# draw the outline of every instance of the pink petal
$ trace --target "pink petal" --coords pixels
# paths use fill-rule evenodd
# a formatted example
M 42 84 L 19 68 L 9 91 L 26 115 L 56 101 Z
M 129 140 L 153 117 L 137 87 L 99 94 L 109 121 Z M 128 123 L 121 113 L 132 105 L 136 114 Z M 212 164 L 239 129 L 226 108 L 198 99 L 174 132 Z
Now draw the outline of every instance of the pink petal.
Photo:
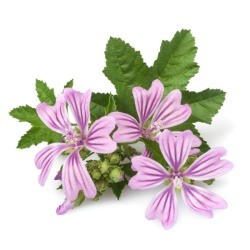
M 212 217 L 213 216 L 212 211 L 212 209 L 222 209 L 227 207 L 227 203 L 219 196 L 203 188 L 188 184 L 184 182 L 182 184 L 182 195 L 184 200 L 186 204 L 194 210 L 208 217 Z
M 62 134 L 66 134 L 70 129 L 70 123 L 68 117 L 68 115 L 66 109 L 66 101 L 62 93 L 57 97 L 56 102 L 56 103 L 53 107 L 45 103 L 41 103 L 37 106 L 36 110 L 40 118 L 44 123 L 46 126 L 55 131 Z
M 39 177 L 39 183 L 42 185 L 44 185 L 46 181 L 52 165 L 55 159 L 64 151 L 68 149 L 73 147 L 73 145 L 66 144 L 62 143 L 53 143 L 43 149 L 36 155 L 35 160 L 35 165 L 36 165 L 38 169 L 42 169 L 41 173 Z
M 70 201 L 74 201 L 77 197 L 80 190 L 83 190 L 85 196 L 89 198 L 94 198 L 96 195 L 97 191 L 95 185 L 82 161 L 81 156 L 80 158 L 79 153 L 80 149 L 77 149 L 72 153 L 68 156 L 63 167 L 62 174 L 62 182 L 63 190 L 66 196 L 69 200 Z
M 144 89 L 140 87 L 134 87 L 133 90 L 133 94 L 135 102 L 137 112 L 139 117 L 141 127 L 142 126 L 143 126 L 147 120 L 151 117 L 154 112 L 156 108 L 159 104 L 161 100 L 163 94 L 164 88 L 163 84 L 158 80 L 154 80 L 156 81 L 153 81 L 151 86 L 149 90 Z
M 190 151 L 189 155 L 195 155 L 199 153 L 200 151 L 200 149 L 196 148 L 192 148 Z
M 64 202 L 60 205 L 58 207 L 56 210 L 56 212 L 58 215 L 62 215 L 69 211 L 69 210 L 74 208 L 74 202 L 69 201 L 67 198 L 66 198 Z
M 165 229 L 168 229 L 174 225 L 176 221 L 177 217 L 177 212 L 176 199 L 174 189 L 172 184 L 171 184 L 166 188 L 165 188 L 158 193 L 151 202 L 148 207 L 146 211 L 146 218 L 150 220 L 158 218 L 162 223 Z
M 184 175 L 188 178 L 196 180 L 206 180 L 219 177 L 219 176 L 223 175 L 232 169 L 233 165 L 232 163 L 226 160 L 222 160 L 221 157 L 222 157 L 226 154 L 226 150 L 223 148 L 215 148 L 210 150 L 204 154 L 194 161 L 194 163 L 182 174 Z
M 152 153 L 148 150 L 146 149 L 148 148 L 145 148 L 142 153 L 141 156 L 148 157 L 146 158 L 151 158 L 152 157 Z
M 139 139 L 141 132 L 138 122 L 131 116 L 127 114 L 119 112 L 114 112 L 109 115 L 110 117 L 111 115 L 114 119 L 115 117 L 116 124 L 118 128 L 114 133 L 113 136 L 114 141 L 118 142 L 119 143 L 129 142 L 133 142 Z
M 137 156 L 132 158 L 132 164 L 131 168 L 135 171 L 137 171 L 137 174 L 131 178 L 128 185 L 133 189 L 147 189 L 158 186 L 159 185 L 165 181 L 166 179 L 170 177 L 170 173 L 162 166 L 157 162 L 149 158 L 142 156 Z
M 75 120 L 83 134 L 86 135 L 87 131 L 87 127 L 90 119 L 90 102 L 92 93 L 90 90 L 84 93 L 84 94 L 78 91 L 76 91 L 70 88 L 66 88 L 64 91 L 64 95 L 66 100 L 70 107 L 74 116 Z
M 189 105 L 188 104 L 182 105 L 181 106 L 181 101 L 182 95 L 179 89 L 175 90 L 174 90 L 167 95 L 162 101 L 155 112 L 152 121 L 152 123 L 156 122 L 160 124 L 164 124 L 162 126 L 163 129 L 175 126 L 180 124 L 186 121 L 190 116 L 192 111 Z
M 193 148 L 200 147 L 202 143 L 203 142 L 199 139 L 200 138 L 195 135 L 193 135 L 192 149 Z
M 168 130 L 166 130 L 160 135 L 159 139 L 159 143 L 161 151 L 164 157 L 168 163 L 171 168 L 176 172 L 184 165 L 189 155 L 193 140 L 193 133 L 189 130 L 182 132 L 177 136 L 173 133 Z
M 157 135 L 151 138 L 153 141 L 157 141 L 159 144 L 159 137 L 161 133 L 160 131 Z
M 86 142 L 86 147 L 91 151 L 97 153 L 101 153 L 105 154 L 114 152 L 116 150 L 117 146 L 116 142 L 115 142 L 111 139 L 110 134 L 115 128 L 115 120 L 113 117 L 109 116 L 105 116 L 95 121 L 91 128 L 90 128 Z
M 202 143 L 202 141 L 197 136 L 193 135 L 193 138 L 192 147 L 189 154 L 192 155 L 198 154 L 200 151 L 201 150 L 197 147 L 200 147 Z
M 191 155 L 198 154 L 200 151 L 200 149 L 196 148 L 200 146 L 201 146 L 202 142 L 197 136 L 193 134 L 192 148 L 191 149 L 189 155 Z M 177 136 L 181 134 L 183 132 L 177 131 L 173 131 L 175 132 L 171 132 L 176 136 Z

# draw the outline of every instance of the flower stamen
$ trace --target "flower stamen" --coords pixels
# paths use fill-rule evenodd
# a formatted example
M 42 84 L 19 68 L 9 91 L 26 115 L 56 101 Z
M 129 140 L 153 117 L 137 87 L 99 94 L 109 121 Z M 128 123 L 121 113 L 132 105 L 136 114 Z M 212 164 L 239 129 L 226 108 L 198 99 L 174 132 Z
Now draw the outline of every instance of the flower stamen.
M 159 133 L 163 126 L 163 121 L 160 120 L 160 121 L 153 122 L 149 127 L 148 129 L 143 130 L 142 135 L 144 137 L 150 139 L 154 136 L 152 135 Z
M 173 184 L 176 189 L 181 189 L 182 187 L 182 179 L 177 176 L 175 176 L 172 180 Z
M 81 140 L 81 136 L 74 131 L 70 131 L 65 135 L 64 139 L 65 143 L 70 144 L 78 144 Z
M 149 129 L 151 133 L 156 133 L 160 132 L 161 128 L 162 130 L 163 125 L 163 121 L 159 120 L 160 121 L 157 121 L 151 124 L 150 128 Z

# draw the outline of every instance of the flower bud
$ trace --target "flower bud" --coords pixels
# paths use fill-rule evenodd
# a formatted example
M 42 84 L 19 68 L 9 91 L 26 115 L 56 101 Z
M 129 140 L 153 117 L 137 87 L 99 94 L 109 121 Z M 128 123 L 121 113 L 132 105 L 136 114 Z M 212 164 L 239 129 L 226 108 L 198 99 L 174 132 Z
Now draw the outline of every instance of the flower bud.
M 189 156 L 185 164 L 182 166 L 181 171 L 182 172 L 183 172 L 188 169 L 193 162 L 197 159 L 197 156 L 196 155 L 193 155 Z
M 101 174 L 99 170 L 97 169 L 95 169 L 91 171 L 91 174 L 94 179 L 99 180 L 101 176 Z
M 121 159 L 119 155 L 116 153 L 114 154 L 112 154 L 110 158 L 110 164 L 118 164 L 119 163 Z
M 96 183 L 96 187 L 98 191 L 102 193 L 103 192 L 105 191 L 107 187 L 107 183 L 105 181 L 101 180 L 97 182 Z
M 115 168 L 110 172 L 109 176 L 111 180 L 115 183 L 116 183 L 124 179 L 124 172 L 118 167 L 116 168 Z
M 193 156 L 189 156 L 187 160 L 187 162 L 190 166 L 197 158 L 197 156 L 195 155 L 191 155 Z
M 87 167 L 90 169 L 95 169 L 99 168 L 100 164 L 100 162 L 95 160 L 92 160 L 87 162 Z
M 110 166 L 109 162 L 106 160 L 105 161 L 104 160 L 100 166 L 100 170 L 102 174 L 107 172 Z

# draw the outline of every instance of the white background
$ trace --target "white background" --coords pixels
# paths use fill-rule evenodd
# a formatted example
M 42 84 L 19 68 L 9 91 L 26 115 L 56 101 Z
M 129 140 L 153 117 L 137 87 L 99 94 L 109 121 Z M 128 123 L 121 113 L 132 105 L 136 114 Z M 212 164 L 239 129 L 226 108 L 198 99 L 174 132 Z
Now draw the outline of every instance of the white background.
M 1 88 L 0 105 L 1 125 L 0 208 L 0 248 L 5 250 L 14 249 L 179 249 L 236 249 L 250 249 L 247 230 L 250 222 L 249 187 L 250 166 L 249 161 L 249 97 L 250 47 L 249 25 L 250 19 L 247 1 L 173 1 L 128 1 L 51 1 L 23 1 L 0 0 L 0 84 Z M 38 171 L 34 165 L 34 154 L 45 145 L 23 150 L 15 149 L 18 138 L 29 128 L 29 124 L 21 124 L 8 116 L 9 110 L 19 105 L 28 104 L 36 107 L 38 103 L 34 89 L 35 78 L 45 80 L 59 93 L 66 82 L 74 77 L 76 89 L 84 91 L 90 88 L 94 91 L 105 92 L 114 91 L 113 87 L 101 72 L 105 64 L 104 49 L 109 36 L 121 37 L 141 52 L 147 63 L 151 65 L 156 57 L 162 39 L 171 39 L 175 32 L 183 28 L 191 29 L 199 49 L 197 59 L 201 67 L 198 75 L 190 81 L 189 90 L 202 90 L 206 88 L 220 88 L 227 91 L 227 99 L 222 109 L 213 121 L 213 125 L 199 125 L 202 134 L 211 146 L 225 146 L 228 150 L 227 158 L 234 162 L 234 170 L 219 179 L 216 184 L 208 188 L 225 198 L 230 206 L 226 210 L 216 211 L 212 220 L 190 211 L 179 198 L 179 214 L 177 224 L 169 231 L 164 230 L 159 221 L 149 221 L 144 218 L 144 211 L 157 190 L 137 191 L 126 190 L 119 202 L 109 192 L 98 202 L 88 202 L 83 206 L 63 216 L 56 216 L 55 209 L 64 199 L 62 192 L 54 190 L 57 185 L 53 178 L 59 164 L 55 165 L 45 187 L 40 187 L 37 181 Z

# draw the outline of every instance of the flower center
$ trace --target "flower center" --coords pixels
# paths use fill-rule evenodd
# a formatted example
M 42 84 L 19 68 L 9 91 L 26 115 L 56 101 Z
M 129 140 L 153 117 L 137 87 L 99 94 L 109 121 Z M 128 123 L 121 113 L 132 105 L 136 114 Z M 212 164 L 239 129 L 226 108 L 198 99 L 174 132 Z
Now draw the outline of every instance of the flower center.
M 74 131 L 70 131 L 65 135 L 64 139 L 65 143 L 70 144 L 74 144 L 78 145 L 82 140 L 81 135 L 78 134 Z
M 160 119 L 160 121 L 155 121 L 157 122 L 152 123 L 149 129 L 151 133 L 156 133 L 160 132 L 161 129 L 163 125 L 163 123 Z
M 177 176 L 175 176 L 172 180 L 172 182 L 175 188 L 180 189 L 182 188 L 182 179 Z
M 153 122 L 147 130 L 146 128 L 143 132 L 143 136 L 147 138 L 151 138 L 152 133 L 153 134 L 155 134 L 159 133 L 163 126 L 163 123 L 160 119 L 159 121 Z

